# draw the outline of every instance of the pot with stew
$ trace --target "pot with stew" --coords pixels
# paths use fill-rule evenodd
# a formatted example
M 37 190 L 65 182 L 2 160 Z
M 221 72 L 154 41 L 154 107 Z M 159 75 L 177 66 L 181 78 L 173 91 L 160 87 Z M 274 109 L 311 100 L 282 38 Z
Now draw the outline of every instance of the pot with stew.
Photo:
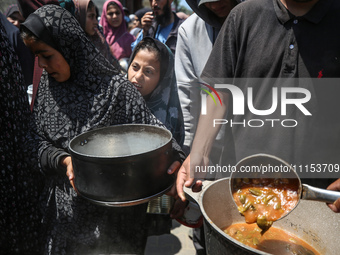
M 230 180 L 230 190 L 239 212 L 244 216 L 247 223 L 257 223 L 258 227 L 262 230 L 262 234 L 270 228 L 274 221 L 278 220 L 288 214 L 299 204 L 300 198 L 303 199 L 332 203 L 340 197 L 340 192 L 327 190 L 314 187 L 308 185 L 302 184 L 300 179 L 295 170 L 287 163 L 281 159 L 272 155 L 264 154 L 256 154 L 242 159 L 236 166 L 236 171 L 232 173 Z M 240 171 L 243 169 L 276 169 L 279 171 Z
M 204 229 L 207 254 L 246 254 L 311 255 L 338 254 L 340 246 L 337 240 L 337 236 L 340 230 L 340 215 L 331 211 L 324 202 L 333 202 L 339 197 L 340 192 L 328 191 L 302 184 L 295 171 L 282 171 L 259 176 L 247 173 L 243 175 L 241 171 L 237 171 L 230 177 L 209 183 L 205 182 L 203 190 L 195 199 L 198 203 L 204 218 Z M 258 165 L 285 166 L 290 167 L 287 163 L 276 157 L 265 154 L 257 154 L 241 160 L 236 166 L 236 170 L 242 167 Z
M 218 255 L 223 254 L 277 254 L 282 255 L 289 254 L 312 255 L 337 255 L 340 248 L 340 244 L 338 241 L 338 234 L 340 231 L 340 215 L 333 212 L 328 208 L 326 204 L 314 201 L 305 200 L 301 200 L 296 208 L 290 213 L 283 218 L 275 222 L 272 227 L 263 234 L 260 234 L 262 230 L 257 227 L 256 223 L 250 224 L 246 223 L 244 216 L 241 215 L 230 193 L 229 178 L 225 178 L 213 182 L 209 184 L 204 184 L 205 187 L 198 197 L 198 201 L 202 213 L 204 217 L 204 225 L 205 239 L 207 254 L 214 254 Z

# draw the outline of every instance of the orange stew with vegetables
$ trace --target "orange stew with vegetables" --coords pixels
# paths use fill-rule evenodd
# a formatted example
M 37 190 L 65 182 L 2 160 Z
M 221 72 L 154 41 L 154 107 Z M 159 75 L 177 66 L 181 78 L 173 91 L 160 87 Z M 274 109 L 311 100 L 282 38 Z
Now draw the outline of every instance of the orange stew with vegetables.
M 256 224 L 236 223 L 222 230 L 227 234 L 233 238 L 246 245 L 251 247 L 271 254 L 278 255 L 319 255 L 321 254 L 317 251 L 310 245 L 301 239 L 293 235 L 288 232 L 278 228 L 272 227 L 262 235 L 261 230 Z
M 272 225 L 273 221 L 277 220 L 286 214 L 295 207 L 298 202 L 298 192 L 299 184 L 297 179 L 280 179 L 258 178 L 251 179 L 245 178 L 237 178 L 234 183 L 234 186 L 232 190 L 233 197 L 238 207 L 240 213 L 245 216 L 246 223 L 257 223 L 260 228 L 265 232 Z

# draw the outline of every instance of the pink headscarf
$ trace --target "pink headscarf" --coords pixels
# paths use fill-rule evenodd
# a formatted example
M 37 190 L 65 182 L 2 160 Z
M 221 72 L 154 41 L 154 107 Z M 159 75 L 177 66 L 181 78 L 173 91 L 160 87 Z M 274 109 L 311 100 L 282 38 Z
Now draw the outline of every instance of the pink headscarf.
M 106 39 L 114 55 L 118 60 L 122 58 L 129 58 L 132 52 L 131 47 L 131 43 L 135 41 L 135 37 L 128 32 L 124 18 L 124 12 L 122 4 L 117 0 L 108 0 L 104 3 L 100 23 L 103 28 L 103 32 Z M 108 22 L 106 18 L 107 11 L 107 7 L 110 2 L 113 2 L 117 4 L 123 16 L 123 20 L 120 26 L 116 28 L 112 27 Z

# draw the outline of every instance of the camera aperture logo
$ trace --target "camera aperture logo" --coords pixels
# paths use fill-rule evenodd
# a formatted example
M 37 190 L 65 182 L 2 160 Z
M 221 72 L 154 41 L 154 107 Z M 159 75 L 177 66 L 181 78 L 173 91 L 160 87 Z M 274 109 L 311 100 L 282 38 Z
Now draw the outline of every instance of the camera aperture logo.
M 253 89 L 252 87 L 248 87 L 245 96 L 242 90 L 237 86 L 229 84 L 215 84 L 214 88 L 204 83 L 200 83 L 216 94 L 222 107 L 222 102 L 220 97 L 216 90 L 217 89 L 227 89 L 232 97 L 233 99 L 233 107 L 232 116 L 241 115 L 245 115 L 245 107 L 246 105 L 248 110 L 252 115 L 261 116 L 267 116 L 273 114 L 278 108 L 280 105 L 280 112 L 281 116 L 287 116 L 287 106 L 290 105 L 297 108 L 300 111 L 306 116 L 312 116 L 311 112 L 304 106 L 311 98 L 311 94 L 309 90 L 301 87 L 280 87 L 282 88 L 274 87 L 272 89 L 272 103 L 270 109 L 258 109 L 254 106 Z M 241 121 L 236 122 L 231 119 L 230 120 L 224 119 L 213 119 L 213 126 L 220 125 L 224 125 L 228 124 L 232 127 L 236 125 L 247 127 L 251 127 L 258 128 L 268 124 L 272 127 L 280 123 L 282 127 L 296 127 L 299 122 L 295 119 L 262 118 L 264 117 L 256 119 L 244 119 Z M 217 104 L 213 94 L 204 88 L 199 88 L 206 93 L 201 94 L 201 115 L 207 115 L 207 95 L 210 95 L 216 106 Z M 299 95 L 299 97 L 289 97 L 293 94 Z
M 212 93 L 207 90 L 208 89 L 202 88 L 200 87 L 201 90 L 207 93 L 208 94 L 202 93 L 201 96 L 201 113 L 202 115 L 206 115 L 207 113 L 207 94 L 211 97 L 215 104 L 216 106 L 217 104 L 217 103 Z M 221 106 L 223 105 L 220 97 L 216 90 L 211 86 L 207 84 L 203 83 L 200 82 L 201 85 L 205 86 L 213 92 L 217 97 L 219 101 Z

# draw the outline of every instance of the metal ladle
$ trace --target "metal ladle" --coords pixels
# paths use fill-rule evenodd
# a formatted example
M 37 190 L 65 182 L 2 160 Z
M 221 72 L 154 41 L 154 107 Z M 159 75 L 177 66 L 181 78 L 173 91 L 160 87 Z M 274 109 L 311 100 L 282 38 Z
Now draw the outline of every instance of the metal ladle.
M 249 156 L 241 160 L 236 164 L 235 169 L 236 171 L 231 174 L 230 179 L 230 190 L 231 196 L 235 191 L 233 188 L 235 184 L 235 180 L 239 178 L 247 178 L 251 179 L 258 178 L 282 178 L 295 179 L 297 184 L 296 190 L 298 195 L 298 200 L 295 206 L 280 217 L 280 219 L 286 216 L 295 209 L 301 199 L 307 200 L 311 200 L 329 203 L 335 202 L 340 196 L 340 192 L 323 189 L 304 184 L 301 183 L 301 179 L 296 172 L 293 167 L 286 162 L 279 158 L 275 156 L 267 154 L 254 154 L 256 155 Z M 254 171 L 250 172 L 251 169 L 265 169 L 265 168 L 269 169 L 269 167 L 277 169 L 281 171 L 275 172 L 266 172 L 266 173 Z M 233 199 L 234 203 L 237 205 L 235 200 Z

